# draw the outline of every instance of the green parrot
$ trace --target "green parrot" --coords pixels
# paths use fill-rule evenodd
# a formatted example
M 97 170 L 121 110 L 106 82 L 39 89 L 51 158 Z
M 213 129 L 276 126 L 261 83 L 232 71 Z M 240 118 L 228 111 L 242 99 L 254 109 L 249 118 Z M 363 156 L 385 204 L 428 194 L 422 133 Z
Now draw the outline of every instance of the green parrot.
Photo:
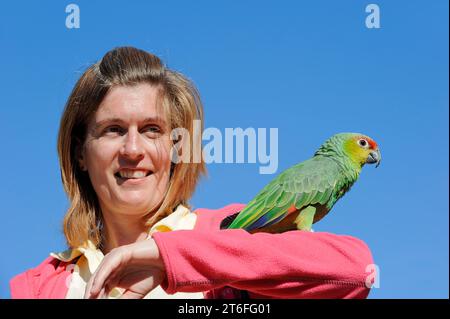
M 261 232 L 278 233 L 294 229 L 310 231 L 312 224 L 322 219 L 332 208 L 335 203 L 348 191 L 358 178 L 363 165 L 376 163 L 376 168 L 380 164 L 381 155 L 376 142 L 369 137 L 358 133 L 340 133 L 329 138 L 315 153 L 313 157 L 284 171 L 261 190 L 248 204 L 242 211 L 226 218 L 221 224 L 221 228 L 236 229 L 244 229 L 250 232 Z

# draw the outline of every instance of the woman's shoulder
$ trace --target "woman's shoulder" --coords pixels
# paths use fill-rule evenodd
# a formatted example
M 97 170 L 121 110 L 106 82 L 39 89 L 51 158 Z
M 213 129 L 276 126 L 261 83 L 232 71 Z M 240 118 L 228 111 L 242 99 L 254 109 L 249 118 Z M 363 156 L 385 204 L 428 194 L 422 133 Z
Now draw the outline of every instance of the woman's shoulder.
M 36 267 L 28 270 L 13 277 L 10 281 L 10 291 L 12 299 L 26 299 L 49 298 L 64 298 L 68 288 L 67 279 L 71 272 L 66 269 L 67 263 L 61 261 L 51 256 L 49 256 L 41 263 Z

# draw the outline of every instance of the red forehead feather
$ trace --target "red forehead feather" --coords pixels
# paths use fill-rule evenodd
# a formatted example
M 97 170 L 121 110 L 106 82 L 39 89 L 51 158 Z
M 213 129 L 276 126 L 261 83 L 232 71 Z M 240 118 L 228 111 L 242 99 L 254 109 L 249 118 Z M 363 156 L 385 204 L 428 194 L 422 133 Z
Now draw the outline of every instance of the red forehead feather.
M 369 144 L 371 149 L 376 149 L 378 148 L 377 143 L 373 140 L 369 138 L 367 138 L 367 140 Z

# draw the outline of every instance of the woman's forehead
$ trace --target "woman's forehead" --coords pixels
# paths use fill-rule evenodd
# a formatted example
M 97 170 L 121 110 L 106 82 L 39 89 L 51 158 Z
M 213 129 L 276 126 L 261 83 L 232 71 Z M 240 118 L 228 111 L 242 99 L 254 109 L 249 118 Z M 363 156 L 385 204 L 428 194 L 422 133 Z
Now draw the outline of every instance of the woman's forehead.
M 133 86 L 118 86 L 111 88 L 103 100 L 94 116 L 94 122 L 103 122 L 107 120 L 138 121 L 145 121 L 152 120 L 162 122 L 166 122 L 166 115 L 163 106 L 160 90 L 159 88 L 148 84 L 141 84 Z

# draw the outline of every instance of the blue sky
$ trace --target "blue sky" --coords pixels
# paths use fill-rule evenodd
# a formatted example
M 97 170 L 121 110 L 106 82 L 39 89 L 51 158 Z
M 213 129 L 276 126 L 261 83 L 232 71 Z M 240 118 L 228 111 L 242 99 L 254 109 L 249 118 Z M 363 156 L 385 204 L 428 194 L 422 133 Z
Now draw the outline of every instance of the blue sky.
M 296 163 L 307 159 L 324 140 L 335 133 L 350 131 L 365 133 L 378 141 L 384 160 L 379 168 L 365 167 L 358 182 L 325 219 L 314 226 L 315 230 L 357 236 L 369 245 L 380 270 L 380 287 L 371 291 L 370 298 L 448 298 L 449 249 L 448 144 L 448 1 L 377 1 L 381 11 L 381 29 L 369 29 L 365 27 L 366 7 L 371 1 L 237 1 L 128 1 L 126 5 L 117 1 L 72 1 L 80 7 L 80 29 L 67 29 L 65 8 L 69 1 L 48 2 L 20 1 L 2 3 L 0 7 L 1 89 L 0 119 L 3 134 L 0 161 L 3 179 L 0 185 L 1 206 L 0 241 L 3 250 L 0 259 L 0 297 L 9 298 L 8 280 L 14 275 L 36 266 L 52 251 L 64 250 L 65 244 L 61 224 L 68 203 L 61 183 L 56 150 L 56 136 L 64 104 L 72 87 L 85 68 L 115 46 L 131 45 L 157 54 L 171 67 L 189 76 L 199 88 L 205 107 L 206 127 L 229 128 L 279 128 L 278 173 Z M 259 175 L 259 164 L 210 164 L 208 177 L 200 184 L 192 201 L 194 207 L 218 208 L 233 202 L 247 202 L 276 175 Z

